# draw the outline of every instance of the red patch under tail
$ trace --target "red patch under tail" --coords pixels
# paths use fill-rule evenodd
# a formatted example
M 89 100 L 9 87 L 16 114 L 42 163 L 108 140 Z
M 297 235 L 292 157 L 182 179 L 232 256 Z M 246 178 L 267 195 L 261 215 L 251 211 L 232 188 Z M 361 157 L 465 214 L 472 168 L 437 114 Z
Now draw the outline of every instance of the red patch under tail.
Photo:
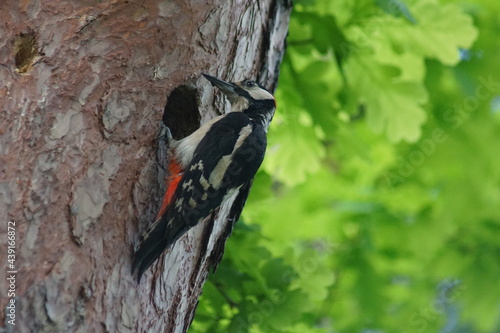
M 162 205 L 156 219 L 158 220 L 166 211 L 171 201 L 176 189 L 179 184 L 181 179 L 182 179 L 183 171 L 179 163 L 174 159 L 172 159 L 168 166 L 169 176 L 166 181 L 166 185 L 167 187 L 165 195 L 163 200 Z

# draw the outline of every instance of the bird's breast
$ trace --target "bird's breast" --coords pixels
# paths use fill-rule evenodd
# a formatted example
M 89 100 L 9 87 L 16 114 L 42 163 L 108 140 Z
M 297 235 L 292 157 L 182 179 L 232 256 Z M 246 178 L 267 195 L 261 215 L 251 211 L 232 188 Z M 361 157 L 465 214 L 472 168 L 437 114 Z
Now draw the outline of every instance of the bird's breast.
M 175 142 L 172 147 L 173 152 L 175 157 L 183 168 L 186 168 L 192 160 L 194 153 L 200 142 L 204 138 L 206 134 L 210 129 L 212 125 L 221 119 L 225 115 L 221 115 L 214 118 L 204 124 L 198 129 L 194 132 L 188 136 L 180 140 Z

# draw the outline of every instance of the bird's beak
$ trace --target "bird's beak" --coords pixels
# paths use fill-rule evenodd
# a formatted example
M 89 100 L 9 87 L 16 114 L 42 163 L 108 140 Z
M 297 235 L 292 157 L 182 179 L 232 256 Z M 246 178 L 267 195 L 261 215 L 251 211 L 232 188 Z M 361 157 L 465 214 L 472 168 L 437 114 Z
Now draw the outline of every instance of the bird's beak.
M 238 86 L 232 83 L 224 81 L 209 75 L 205 74 L 202 73 L 203 76 L 212 83 L 212 85 L 217 87 L 231 100 L 234 98 L 238 97 L 238 92 L 237 94 L 236 88 L 238 88 Z

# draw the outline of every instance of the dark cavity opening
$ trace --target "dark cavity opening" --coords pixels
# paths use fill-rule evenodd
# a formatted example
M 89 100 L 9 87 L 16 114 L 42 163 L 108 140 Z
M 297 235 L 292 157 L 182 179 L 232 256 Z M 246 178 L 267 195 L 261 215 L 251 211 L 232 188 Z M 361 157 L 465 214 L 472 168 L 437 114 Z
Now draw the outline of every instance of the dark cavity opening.
M 33 64 L 36 60 L 38 53 L 36 42 L 36 37 L 34 31 L 30 31 L 26 33 L 21 33 L 17 35 L 14 41 L 14 58 L 15 62 L 16 72 L 21 74 L 26 73 L 30 70 Z
M 163 116 L 163 122 L 168 128 L 169 126 L 173 138 L 177 140 L 181 139 L 189 135 L 199 128 L 200 120 L 200 114 L 198 109 L 199 101 L 196 87 L 187 85 L 181 85 L 173 90 L 167 100 Z

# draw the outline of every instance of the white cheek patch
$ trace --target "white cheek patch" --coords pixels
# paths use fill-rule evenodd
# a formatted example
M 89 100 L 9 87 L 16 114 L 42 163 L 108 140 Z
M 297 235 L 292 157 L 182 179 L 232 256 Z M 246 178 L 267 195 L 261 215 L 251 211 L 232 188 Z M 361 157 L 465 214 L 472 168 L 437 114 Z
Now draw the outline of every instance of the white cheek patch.
M 248 92 L 251 96 L 253 98 L 256 100 L 274 100 L 274 98 L 270 93 L 263 89 L 259 87 L 252 87 L 252 88 L 248 90 Z

